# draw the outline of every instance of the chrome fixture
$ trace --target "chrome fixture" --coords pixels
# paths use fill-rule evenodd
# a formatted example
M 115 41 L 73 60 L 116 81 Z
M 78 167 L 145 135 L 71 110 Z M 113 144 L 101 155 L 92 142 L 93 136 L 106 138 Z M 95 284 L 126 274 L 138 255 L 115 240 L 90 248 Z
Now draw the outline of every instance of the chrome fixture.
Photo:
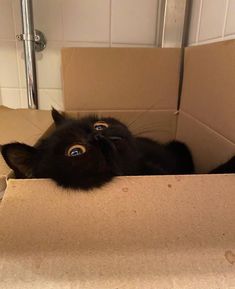
M 27 91 L 28 103 L 28 107 L 32 109 L 38 109 L 38 98 L 37 83 L 36 68 L 35 51 L 42 51 L 46 46 L 46 41 L 45 37 L 42 32 L 34 29 L 33 15 L 33 11 L 32 0 L 20 0 L 21 7 L 22 23 L 22 27 L 23 33 L 16 36 L 18 40 L 23 41 L 24 45 L 25 64 L 26 78 Z

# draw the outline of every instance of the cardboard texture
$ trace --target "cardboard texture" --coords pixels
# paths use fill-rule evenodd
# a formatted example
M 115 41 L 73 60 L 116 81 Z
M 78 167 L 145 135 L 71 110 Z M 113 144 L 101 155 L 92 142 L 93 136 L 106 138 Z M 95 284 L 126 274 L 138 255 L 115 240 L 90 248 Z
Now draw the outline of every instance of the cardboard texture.
M 62 70 L 63 80 L 64 106 L 65 110 L 121 110 L 176 109 L 177 105 L 179 74 L 180 49 L 138 48 L 66 48 L 62 50 Z
M 177 139 L 184 142 L 189 146 L 193 153 L 193 157 L 195 165 L 197 172 L 202 173 L 206 173 L 210 171 L 231 158 L 235 153 L 235 144 L 230 141 L 207 126 L 191 116 L 181 111 L 178 120 Z
M 184 84 L 181 105 L 181 110 L 186 112 L 204 123 L 229 140 L 235 143 L 235 127 L 234 123 L 235 109 L 235 40 L 212 44 L 186 48 L 185 55 L 185 65 Z
M 51 116 L 49 111 L 45 111 L 22 109 L 11 109 L 1 106 L 0 107 L 0 144 L 17 141 L 20 142 L 24 142 L 30 145 L 36 144 L 36 142 L 48 128 L 52 123 Z M 0 200 L 3 194 L 6 184 L 6 179 L 11 171 L 0 154 Z
M 164 142 L 171 140 L 175 138 L 176 124 L 176 117 L 179 76 L 180 49 L 117 48 L 66 48 L 62 50 L 62 66 L 64 101 L 64 107 L 66 111 L 79 111 L 81 116 L 90 112 L 102 115 L 116 117 L 128 124 L 133 124 L 129 127 L 135 134 L 151 137 L 157 140 Z
M 234 176 L 199 176 L 121 177 L 101 189 L 86 193 L 58 188 L 53 182 L 46 180 L 11 180 L 1 206 L 0 219 L 8 221 L 0 222 L 0 255 L 1 269 L 0 288 L 90 288 L 104 289 L 117 288 L 187 288 L 204 289 L 235 288 L 234 262 L 235 244 L 235 209 L 235 187 Z
M 235 110 L 235 83 L 234 79 L 235 71 L 235 40 L 205 45 L 186 48 L 185 55 L 184 79 L 179 118 L 179 122 L 177 128 L 177 139 L 184 141 L 187 143 L 193 152 L 196 167 L 198 171 L 205 172 L 219 164 L 225 162 L 233 155 L 235 155 L 235 126 L 234 122 Z
M 0 208 L 0 288 L 8 289 L 49 288 L 116 289 L 149 288 L 231 289 L 235 288 L 235 175 L 194 175 L 192 176 L 156 176 L 120 177 L 101 188 L 88 192 L 62 189 L 50 180 L 9 180 Z M 70 116 L 76 117 L 92 112 L 117 117 L 127 123 L 135 134 L 141 134 L 165 141 L 175 138 L 185 141 L 191 147 L 198 171 L 207 171 L 222 162 L 235 153 L 233 116 L 234 100 L 234 84 L 232 80 L 234 76 L 235 41 L 207 46 L 189 48 L 186 52 L 185 71 L 181 109 L 178 116 L 176 111 L 179 75 L 179 49 L 143 49 L 71 48 L 62 50 L 62 62 L 65 109 Z M 37 139 L 51 124 L 50 112 L 20 110 L 10 110 L 0 108 L 0 143 L 15 140 L 34 144 Z M 8 174 L 10 170 L 0 163 L 0 173 Z M 223 96 L 224 103 L 219 106 L 219 96 L 218 92 Z M 6 183 L 0 182 L 0 191 L 5 189 Z M 227 62 L 228 54 L 232 60 Z M 201 88 L 204 99 L 200 94 Z M 219 124 L 218 112 L 221 120 Z

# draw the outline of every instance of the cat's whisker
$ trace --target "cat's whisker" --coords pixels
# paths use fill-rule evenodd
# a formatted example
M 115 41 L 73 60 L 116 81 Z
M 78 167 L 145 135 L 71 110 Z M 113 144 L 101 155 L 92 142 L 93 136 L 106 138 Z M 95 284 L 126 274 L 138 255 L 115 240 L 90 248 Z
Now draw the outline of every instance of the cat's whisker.
M 138 130 L 153 129 L 157 129 L 162 128 L 162 126 L 157 124 L 158 125 L 152 124 L 154 125 L 142 126 L 143 127 L 139 126 L 137 127 L 139 128 L 135 127 L 137 128 L 133 128 L 133 131 L 138 129 Z
M 153 137 L 156 133 L 163 134 L 167 132 L 166 126 L 159 119 L 153 118 L 154 104 L 147 109 L 134 114 L 130 113 L 125 116 L 133 115 L 132 121 L 129 120 L 129 127 L 132 126 L 132 130 L 135 134 L 130 133 L 125 124 L 113 118 L 108 118 L 102 121 L 98 118 L 92 115 L 76 120 L 67 117 L 52 108 L 52 117 L 54 121 L 54 128 L 41 138 L 39 133 L 32 136 L 39 139 L 34 147 L 21 143 L 11 143 L 3 145 L 1 153 L 9 166 L 14 170 L 16 177 L 23 178 L 52 178 L 57 184 L 66 188 L 82 189 L 86 190 L 100 187 L 104 184 L 112 180 L 113 177 L 119 175 L 144 175 L 191 173 L 193 172 L 193 162 L 190 152 L 186 146 L 182 143 L 175 141 L 165 145 L 155 141 Z M 153 120 L 149 123 L 147 120 L 146 115 Z M 142 118 L 139 125 L 135 122 Z M 137 137 L 145 134 L 146 138 Z
M 156 130 L 144 130 L 146 131 L 142 131 L 138 133 L 134 133 L 134 136 L 137 137 L 145 134 L 150 133 L 156 132 Z M 164 130 L 158 130 L 158 132 L 164 132 Z
M 158 125 L 152 125 L 154 126 L 149 126 L 139 127 L 135 129 L 132 129 L 132 133 L 134 134 L 143 133 L 146 131 L 162 131 L 162 126 Z

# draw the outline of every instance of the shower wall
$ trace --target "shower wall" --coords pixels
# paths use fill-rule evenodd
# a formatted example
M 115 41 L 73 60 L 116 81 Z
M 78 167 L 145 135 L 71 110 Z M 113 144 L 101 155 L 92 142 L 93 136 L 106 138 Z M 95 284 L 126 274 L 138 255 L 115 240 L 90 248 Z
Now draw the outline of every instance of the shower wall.
M 156 47 L 156 28 L 158 21 L 158 0 L 33 0 L 34 10 L 35 27 L 45 33 L 48 41 L 47 48 L 42 52 L 37 54 L 37 61 L 39 96 L 39 104 L 41 109 L 50 109 L 51 105 L 59 109 L 63 108 L 62 99 L 60 65 L 61 67 L 60 52 L 61 47 L 68 47 L 72 46 L 79 47 Z M 0 9 L 1 13 L 0 22 L 0 103 L 13 108 L 22 107 L 27 107 L 27 101 L 25 81 L 23 47 L 21 42 L 16 41 L 15 35 L 21 33 L 21 22 L 19 0 L 0 0 Z M 235 0 L 193 0 L 192 15 L 190 26 L 190 34 L 189 41 L 190 45 L 194 45 L 231 38 L 235 38 Z M 173 41 L 168 40 L 165 46 L 175 46 Z M 168 3 L 177 3 L 177 1 L 168 0 Z M 177 17 L 173 22 L 177 25 Z

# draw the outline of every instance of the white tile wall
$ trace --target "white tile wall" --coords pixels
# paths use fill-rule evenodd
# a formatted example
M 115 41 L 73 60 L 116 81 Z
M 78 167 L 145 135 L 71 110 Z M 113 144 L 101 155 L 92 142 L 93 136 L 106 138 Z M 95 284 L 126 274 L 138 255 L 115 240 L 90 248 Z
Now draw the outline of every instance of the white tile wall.
M 196 43 L 198 40 L 199 29 L 200 21 L 200 17 L 202 6 L 202 1 L 200 0 L 192 0 L 192 7 L 190 24 L 189 43 Z
M 225 35 L 235 35 L 235 0 L 230 0 L 229 2 L 226 22 L 225 31 Z
M 100 47 L 115 46 L 138 46 L 151 47 L 155 46 L 158 0 L 33 0 L 34 10 L 35 27 L 44 32 L 48 41 L 47 49 L 37 55 L 37 63 L 40 107 L 49 108 L 51 104 L 57 103 L 62 106 L 60 68 L 61 64 L 60 57 L 60 47 L 65 46 L 96 46 Z M 22 43 L 16 42 L 15 35 L 21 33 L 21 20 L 19 0 L 0 0 L 0 86 L 2 103 L 12 107 L 27 107 L 27 100 L 25 90 L 25 76 Z M 235 37 L 235 0 L 193 0 L 193 7 L 189 38 L 192 45 Z
M 47 38 L 51 41 L 62 41 L 63 39 L 63 29 L 62 8 L 62 0 L 35 0 L 33 1 L 34 15 L 34 20 L 35 28 L 36 28 L 44 32 Z
M 226 0 L 207 0 L 202 2 L 201 18 L 200 22 L 199 37 L 199 41 L 203 41 L 220 37 L 222 35 L 226 9 Z
M 219 41 L 229 39 L 235 39 L 235 0 L 193 0 L 192 10 L 192 14 L 190 26 L 189 39 L 189 45 L 195 45 Z
M 64 40 L 67 41 L 76 41 L 105 42 L 109 42 L 110 16 L 110 0 L 67 0 L 63 2 L 63 10 Z
M 62 109 L 61 74 L 60 69 L 61 65 L 60 52 L 61 47 L 77 46 L 86 47 L 133 46 L 145 46 L 152 47 L 155 43 L 155 34 L 157 19 L 157 8 L 158 0 L 33 0 L 35 28 L 44 32 L 48 41 L 46 50 L 36 55 L 39 93 L 39 100 L 40 108 L 49 109 L 51 105 Z M 1 88 L 0 100 L 3 104 L 12 107 L 27 107 L 27 101 L 23 47 L 22 43 L 15 40 L 15 35 L 21 33 L 21 25 L 20 0 L 0 0 L 0 9 L 1 13 L 0 22 L 0 90 Z
M 113 43 L 125 43 L 132 44 L 130 43 L 143 44 L 154 44 L 156 40 L 155 30 L 156 26 L 157 16 L 157 8 L 158 0 L 113 0 L 111 7 L 111 17 L 112 21 L 111 26 L 111 35 Z

